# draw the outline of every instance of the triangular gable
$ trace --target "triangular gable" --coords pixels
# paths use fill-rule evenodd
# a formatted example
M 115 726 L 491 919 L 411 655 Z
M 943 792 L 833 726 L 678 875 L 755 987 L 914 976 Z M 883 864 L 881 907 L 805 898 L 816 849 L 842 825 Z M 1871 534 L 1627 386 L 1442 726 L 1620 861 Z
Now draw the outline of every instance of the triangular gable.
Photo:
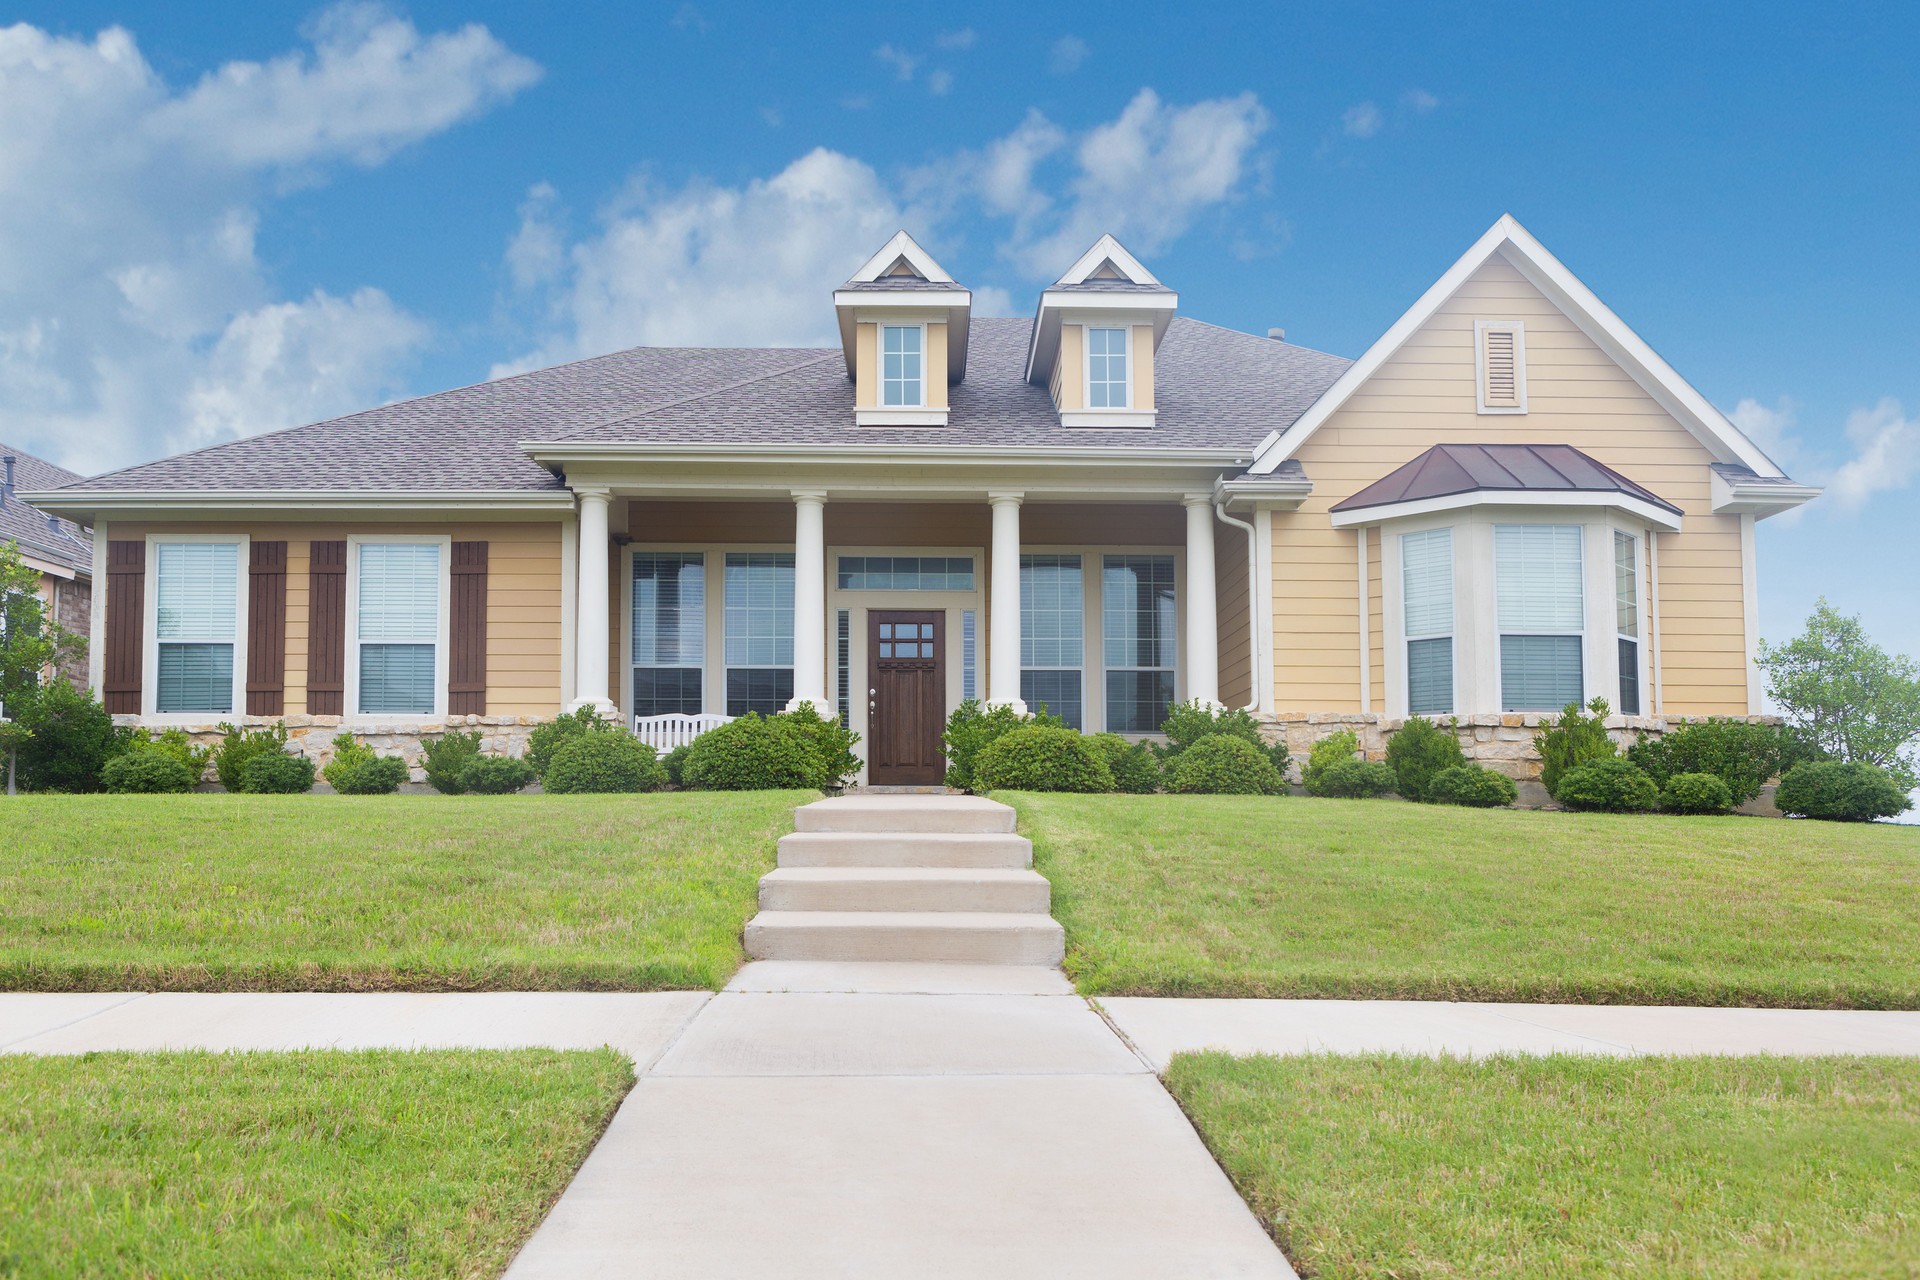
M 1092 278 L 1119 279 L 1139 285 L 1160 285 L 1160 281 L 1109 233 L 1102 235 L 1052 287 L 1079 285 Z
M 954 283 L 952 276 L 905 231 L 901 229 L 847 281 L 848 285 L 871 283 L 886 277 L 905 274 L 914 275 L 934 283 Z
M 1271 434 L 1258 450 L 1250 474 L 1269 474 L 1288 459 L 1494 256 L 1501 256 L 1568 317 L 1666 411 L 1700 441 L 1722 463 L 1740 463 L 1763 477 L 1783 477 L 1781 469 L 1750 439 L 1688 383 L 1510 215 L 1504 215 L 1287 429 Z

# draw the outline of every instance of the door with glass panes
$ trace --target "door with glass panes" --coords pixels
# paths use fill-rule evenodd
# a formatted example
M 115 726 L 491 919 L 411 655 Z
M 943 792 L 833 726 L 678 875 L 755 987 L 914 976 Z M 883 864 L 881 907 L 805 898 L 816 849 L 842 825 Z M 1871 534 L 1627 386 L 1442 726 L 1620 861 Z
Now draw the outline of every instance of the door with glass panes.
M 868 613 L 869 697 L 868 720 L 868 780 L 871 785 L 937 785 L 945 778 L 941 736 L 944 722 L 945 662 L 944 615 L 941 611 L 872 610 Z

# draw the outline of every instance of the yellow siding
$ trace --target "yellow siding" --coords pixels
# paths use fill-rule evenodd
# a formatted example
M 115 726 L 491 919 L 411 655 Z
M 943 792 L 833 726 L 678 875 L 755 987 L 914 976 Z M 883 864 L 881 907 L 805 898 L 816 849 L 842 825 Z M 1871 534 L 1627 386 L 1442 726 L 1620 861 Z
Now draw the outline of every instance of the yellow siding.
M 1362 530 L 1362 535 L 1367 538 L 1369 635 L 1370 701 L 1368 710 L 1385 711 L 1385 648 L 1382 563 L 1382 540 L 1379 530 Z
M 1497 258 L 1479 271 L 1297 453 L 1316 491 L 1298 512 L 1274 515 L 1276 694 L 1281 709 L 1340 710 L 1359 705 L 1355 649 L 1359 617 L 1352 538 L 1328 525 L 1328 508 L 1438 443 L 1562 443 L 1577 447 L 1683 509 L 1684 532 L 1660 535 L 1660 614 L 1665 713 L 1671 716 L 1748 713 L 1739 517 L 1711 514 L 1710 453 L 1514 268 Z M 1473 326 L 1475 319 L 1524 320 L 1529 412 L 1523 415 L 1476 414 Z M 1375 667 L 1375 698 L 1385 687 Z
M 1219 697 L 1222 703 L 1233 708 L 1253 703 L 1248 587 L 1248 535 L 1238 528 L 1216 522 L 1215 534 L 1216 562 L 1216 609 L 1218 620 Z
M 1131 348 L 1133 355 L 1133 407 L 1142 410 L 1155 410 L 1155 378 L 1153 332 L 1153 325 L 1139 325 L 1132 328 Z
M 878 406 L 878 385 L 877 324 L 862 321 L 856 325 L 855 366 L 856 408 L 869 408 Z
M 1059 345 L 1053 379 L 1053 389 L 1056 406 L 1062 412 L 1081 410 L 1084 406 L 1084 328 L 1076 324 L 1063 324 L 1061 328 Z
M 926 381 L 925 392 L 927 408 L 948 408 L 948 337 L 946 323 L 928 323 L 927 328 L 927 347 L 924 374 Z
M 554 715 L 559 709 L 561 633 L 561 539 L 559 523 L 352 523 L 335 521 L 260 523 L 197 521 L 139 524 L 114 522 L 111 535 L 116 541 L 166 533 L 243 533 L 257 540 L 288 542 L 287 607 L 286 713 L 305 714 L 309 643 L 309 543 L 359 536 L 445 536 L 457 541 L 484 541 L 489 544 L 487 715 Z

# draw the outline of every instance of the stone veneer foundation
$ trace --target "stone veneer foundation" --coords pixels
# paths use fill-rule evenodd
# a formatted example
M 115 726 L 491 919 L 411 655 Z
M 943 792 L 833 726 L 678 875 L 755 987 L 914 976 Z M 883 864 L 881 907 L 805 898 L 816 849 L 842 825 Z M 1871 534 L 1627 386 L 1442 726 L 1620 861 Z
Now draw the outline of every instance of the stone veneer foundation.
M 399 755 L 409 766 L 409 780 L 418 783 L 425 782 L 423 763 L 424 743 L 447 733 L 481 732 L 484 754 L 524 756 L 532 730 L 554 717 L 463 715 L 427 722 L 385 723 L 373 718 L 354 723 L 353 735 L 383 755 Z M 246 730 L 269 728 L 282 721 L 287 725 L 290 746 L 322 768 L 333 758 L 333 738 L 343 731 L 343 717 L 292 715 L 281 717 L 231 717 L 228 721 Z M 225 733 L 218 722 L 152 726 L 156 734 L 164 728 L 182 727 L 197 745 L 218 745 Z M 139 723 L 139 716 L 115 716 L 116 724 L 131 725 Z

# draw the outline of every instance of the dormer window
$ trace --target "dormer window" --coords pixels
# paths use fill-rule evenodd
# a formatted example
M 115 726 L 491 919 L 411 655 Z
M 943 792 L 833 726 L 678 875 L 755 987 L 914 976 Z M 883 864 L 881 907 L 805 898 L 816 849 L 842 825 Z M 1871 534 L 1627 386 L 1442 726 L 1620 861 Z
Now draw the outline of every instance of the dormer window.
M 924 352 L 925 328 L 914 325 L 881 325 L 883 361 L 882 374 L 882 405 L 889 407 L 921 408 L 925 406 Z
M 1128 350 L 1128 329 L 1091 327 L 1087 331 L 1087 371 L 1088 379 L 1087 406 L 1092 409 L 1124 409 L 1129 407 Z

